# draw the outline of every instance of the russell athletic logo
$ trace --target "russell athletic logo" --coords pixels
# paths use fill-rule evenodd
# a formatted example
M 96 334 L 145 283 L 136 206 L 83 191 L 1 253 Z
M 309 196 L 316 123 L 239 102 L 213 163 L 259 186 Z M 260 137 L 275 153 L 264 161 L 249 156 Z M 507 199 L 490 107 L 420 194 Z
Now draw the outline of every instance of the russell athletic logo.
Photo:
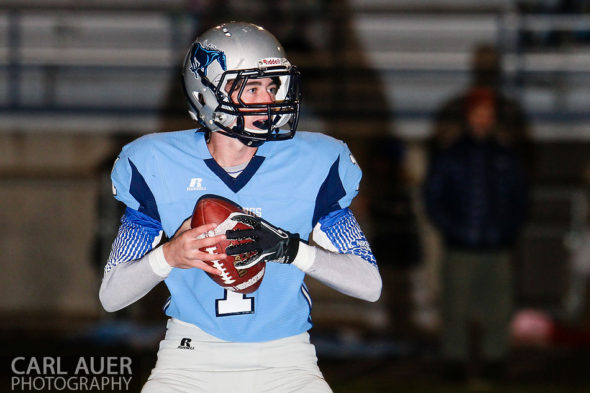
M 182 338 L 182 339 L 179 346 L 177 348 L 179 349 L 194 350 L 194 346 L 192 346 L 190 345 L 192 340 L 189 338 Z
M 193 178 L 191 179 L 190 180 L 188 188 L 187 186 L 187 191 L 202 191 L 206 190 L 206 187 L 203 187 L 202 184 L 202 178 Z

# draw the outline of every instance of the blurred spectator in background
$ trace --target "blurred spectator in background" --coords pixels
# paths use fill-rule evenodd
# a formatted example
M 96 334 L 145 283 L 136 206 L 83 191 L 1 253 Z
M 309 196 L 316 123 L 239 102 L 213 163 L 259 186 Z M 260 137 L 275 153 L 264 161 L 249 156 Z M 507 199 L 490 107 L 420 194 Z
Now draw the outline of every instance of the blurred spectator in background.
M 588 316 L 588 280 L 590 277 L 590 224 L 584 232 L 577 234 L 576 244 L 572 246 L 572 254 L 570 260 L 570 273 L 567 291 L 564 297 L 564 310 L 566 320 L 573 323 L 580 323 L 583 318 Z
M 513 275 L 509 252 L 516 239 L 524 220 L 527 201 L 524 169 L 516 147 L 522 130 L 507 125 L 506 118 L 502 118 L 502 111 L 506 111 L 507 101 L 480 75 L 477 87 L 472 87 L 466 95 L 455 103 L 457 128 L 450 134 L 450 129 L 439 135 L 432 151 L 425 186 L 425 202 L 427 213 L 442 237 L 446 250 L 442 266 L 442 311 L 443 325 L 441 349 L 448 376 L 454 379 L 466 377 L 470 351 L 471 322 L 477 322 L 480 354 L 483 376 L 491 378 L 501 377 L 508 348 L 509 321 L 513 307 Z M 496 75 L 488 74 L 487 78 L 496 79 Z M 444 130 L 439 123 L 436 130 Z
M 502 78 L 501 57 L 496 47 L 491 44 L 483 43 L 475 47 L 471 61 L 471 82 L 467 89 L 445 102 L 435 114 L 434 129 L 431 146 L 434 149 L 451 145 L 462 135 L 465 115 L 464 109 L 468 105 L 467 101 L 478 91 L 488 90 L 492 92 L 494 104 L 495 137 L 505 144 L 509 144 L 521 154 L 529 167 L 532 158 L 530 146 L 530 132 L 528 123 L 521 105 L 501 92 Z
M 413 177 L 408 167 L 408 147 L 398 138 L 390 136 L 372 138 L 369 148 L 371 154 L 365 171 L 367 180 L 371 185 L 366 192 L 367 212 L 371 225 L 370 242 L 374 254 L 380 261 L 380 270 L 386 292 L 383 301 L 391 322 L 390 332 L 393 336 L 414 338 L 421 334 L 415 320 L 416 309 L 421 306 L 416 303 L 416 291 L 423 289 L 417 288 L 416 277 L 422 262 L 422 246 L 415 209 L 415 190 L 418 182 Z
M 374 177 L 374 186 L 368 191 L 370 213 L 373 220 L 372 248 L 375 255 L 380 255 L 384 264 L 391 267 L 402 268 L 414 267 L 421 262 L 421 247 L 415 214 L 412 204 L 410 188 L 413 182 L 409 177 L 405 164 L 406 146 L 398 138 L 390 137 L 378 137 L 373 140 L 370 149 L 371 155 L 367 169 L 367 177 Z
M 590 190 L 590 159 L 586 165 L 584 184 L 585 188 L 585 196 L 583 200 L 583 208 L 578 208 L 577 210 L 580 220 L 568 237 L 566 243 L 571 254 L 569 261 L 569 274 L 567 290 L 564 296 L 563 301 L 564 313 L 563 317 L 568 322 L 575 325 L 579 325 L 590 331 L 590 302 L 588 289 L 590 277 L 590 203 L 588 191 Z

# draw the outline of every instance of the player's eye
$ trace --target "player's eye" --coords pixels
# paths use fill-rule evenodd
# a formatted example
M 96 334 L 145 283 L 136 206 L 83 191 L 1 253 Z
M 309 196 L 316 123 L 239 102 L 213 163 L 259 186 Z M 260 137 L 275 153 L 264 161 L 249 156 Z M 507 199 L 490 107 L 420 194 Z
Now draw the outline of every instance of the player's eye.
M 269 94 L 270 94 L 274 96 L 277 94 L 278 90 L 279 89 L 275 86 L 270 86 L 268 89 Z

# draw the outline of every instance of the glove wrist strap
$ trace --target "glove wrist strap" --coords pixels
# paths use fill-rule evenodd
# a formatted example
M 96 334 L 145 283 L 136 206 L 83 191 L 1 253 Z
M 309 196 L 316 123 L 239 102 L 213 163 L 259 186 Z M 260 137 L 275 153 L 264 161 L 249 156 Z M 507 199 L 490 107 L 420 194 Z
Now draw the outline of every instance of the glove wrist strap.
M 299 249 L 300 238 L 298 234 L 295 234 L 290 236 L 286 255 L 286 263 L 291 264 L 295 259 L 298 253 Z

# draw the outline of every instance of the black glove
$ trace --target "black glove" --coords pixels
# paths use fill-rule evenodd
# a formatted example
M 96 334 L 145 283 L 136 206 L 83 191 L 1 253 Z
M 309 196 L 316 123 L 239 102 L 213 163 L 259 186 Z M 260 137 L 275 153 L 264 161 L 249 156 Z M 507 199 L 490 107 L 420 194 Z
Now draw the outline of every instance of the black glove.
M 239 223 L 243 223 L 253 228 L 251 229 L 244 229 L 230 230 L 226 231 L 226 236 L 228 240 L 252 240 L 242 244 L 226 247 L 226 255 L 232 255 L 245 254 L 248 256 L 242 260 L 235 263 L 235 267 L 239 269 L 244 269 L 252 266 L 262 261 L 269 262 L 276 262 L 286 264 L 292 263 L 297 254 L 299 246 L 299 235 L 290 233 L 274 226 L 259 217 L 241 213 L 232 213 L 230 219 Z

